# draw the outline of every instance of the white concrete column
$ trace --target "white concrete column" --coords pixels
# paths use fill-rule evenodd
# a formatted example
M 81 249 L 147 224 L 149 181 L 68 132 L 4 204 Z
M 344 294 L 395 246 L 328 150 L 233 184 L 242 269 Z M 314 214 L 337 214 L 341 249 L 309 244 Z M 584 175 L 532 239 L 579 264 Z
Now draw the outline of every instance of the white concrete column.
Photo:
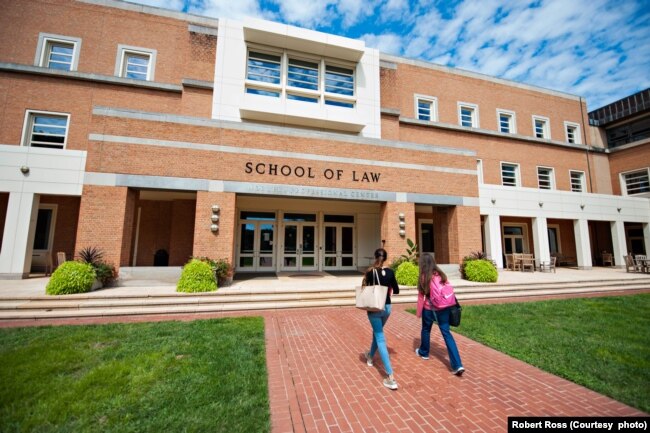
M 588 221 L 585 219 L 580 219 L 578 220 L 574 220 L 574 231 L 576 246 L 577 265 L 581 269 L 585 269 L 587 270 L 592 268 L 591 252 L 589 234 Z
M 537 262 L 549 262 L 550 260 L 547 219 L 544 217 L 532 218 L 532 231 L 534 247 L 534 254 Z
M 497 268 L 502 269 L 503 267 L 503 254 L 500 223 L 500 217 L 497 215 L 485 215 L 484 232 L 486 253 L 496 262 Z
M 613 250 L 614 263 L 616 267 L 621 268 L 625 267 L 625 263 L 624 256 L 628 254 L 626 240 L 624 222 L 622 221 L 614 221 L 610 222 Z
M 650 224 L 648 223 L 642 223 L 644 240 L 645 248 L 646 255 L 650 255 Z
M 40 198 L 39 194 L 29 193 L 11 192 L 9 196 L 2 246 L 0 254 L 0 279 L 20 279 L 29 276 L 34 238 Z

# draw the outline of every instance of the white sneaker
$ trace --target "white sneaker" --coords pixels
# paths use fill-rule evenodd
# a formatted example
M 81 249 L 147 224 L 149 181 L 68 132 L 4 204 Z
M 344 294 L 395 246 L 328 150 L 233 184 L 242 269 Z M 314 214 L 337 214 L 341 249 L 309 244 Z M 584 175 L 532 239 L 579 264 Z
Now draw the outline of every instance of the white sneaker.
M 415 352 L 416 355 L 424 360 L 428 360 L 429 358 L 429 356 L 422 356 L 419 352 L 419 348 L 417 348 L 416 347 Z
M 397 382 L 393 379 L 387 378 L 385 378 L 383 382 L 384 386 L 392 390 L 397 390 L 398 388 Z
M 370 352 L 368 351 L 364 353 L 366 360 L 367 365 L 370 367 L 374 366 L 373 365 L 373 360 L 371 356 L 370 358 Z
M 452 371 L 452 375 L 453 374 L 457 376 L 462 376 L 462 375 L 465 371 L 465 370 L 462 366 Z

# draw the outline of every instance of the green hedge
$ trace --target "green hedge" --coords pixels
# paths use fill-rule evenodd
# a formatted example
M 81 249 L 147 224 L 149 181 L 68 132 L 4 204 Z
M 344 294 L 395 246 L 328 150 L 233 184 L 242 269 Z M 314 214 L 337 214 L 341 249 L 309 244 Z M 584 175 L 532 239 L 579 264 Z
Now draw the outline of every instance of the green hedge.
M 46 293 L 50 295 L 59 295 L 66 294 L 85 293 L 90 291 L 96 276 L 95 270 L 92 265 L 75 261 L 66 261 L 59 266 L 53 273 L 46 287 Z
M 469 281 L 480 282 L 496 282 L 498 277 L 498 273 L 493 264 L 487 260 L 472 260 L 465 263 L 465 273 L 466 277 Z
M 405 261 L 399 265 L 395 274 L 398 284 L 408 286 L 417 286 L 418 282 L 419 274 L 419 267 L 415 264 L 409 261 Z
M 214 291 L 217 290 L 217 283 L 215 280 L 215 275 L 210 265 L 204 261 L 193 259 L 183 267 L 181 276 L 177 284 L 177 291 L 189 293 Z

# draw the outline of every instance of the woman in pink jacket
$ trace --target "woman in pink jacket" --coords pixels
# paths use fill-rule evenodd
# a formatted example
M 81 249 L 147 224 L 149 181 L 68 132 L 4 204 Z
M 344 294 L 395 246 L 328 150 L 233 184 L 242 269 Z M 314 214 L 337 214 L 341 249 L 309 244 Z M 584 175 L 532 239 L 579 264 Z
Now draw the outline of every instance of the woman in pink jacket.
M 430 335 L 433 322 L 436 320 L 446 345 L 449 356 L 451 368 L 454 375 L 461 376 L 465 370 L 462 364 L 456 343 L 450 331 L 449 317 L 450 317 L 449 307 L 455 305 L 455 298 L 452 285 L 448 282 L 446 274 L 436 265 L 432 255 L 426 253 L 421 255 L 419 262 L 420 274 L 418 284 L 417 316 L 422 318 L 421 340 L 420 347 L 415 349 L 415 354 L 425 360 L 429 360 L 430 340 Z

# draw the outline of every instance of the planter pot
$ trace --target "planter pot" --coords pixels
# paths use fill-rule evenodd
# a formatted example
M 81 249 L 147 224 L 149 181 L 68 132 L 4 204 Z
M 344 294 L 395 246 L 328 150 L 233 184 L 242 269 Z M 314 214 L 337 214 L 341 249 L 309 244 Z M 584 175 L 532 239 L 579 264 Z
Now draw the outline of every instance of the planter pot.
M 94 291 L 103 288 L 103 284 L 100 279 L 95 279 L 92 286 L 91 287 L 90 291 Z

